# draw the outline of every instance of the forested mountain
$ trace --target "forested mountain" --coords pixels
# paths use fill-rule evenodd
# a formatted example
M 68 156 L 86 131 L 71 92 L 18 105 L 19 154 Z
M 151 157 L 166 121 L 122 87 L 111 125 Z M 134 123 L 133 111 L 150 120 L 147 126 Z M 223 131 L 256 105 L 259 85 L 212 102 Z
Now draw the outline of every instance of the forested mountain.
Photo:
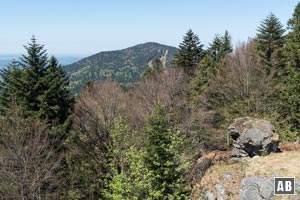
M 89 81 L 94 81 L 111 80 L 116 81 L 121 83 L 125 83 L 132 82 L 138 80 L 145 69 L 146 69 L 149 62 L 157 58 L 161 58 L 164 67 L 169 68 L 171 65 L 171 61 L 174 55 L 178 50 L 174 47 L 168 46 L 152 42 L 141 44 L 121 50 L 113 51 L 101 52 L 64 67 L 65 71 L 69 75 L 70 79 L 70 86 L 73 92 L 79 92 L 82 87 Z

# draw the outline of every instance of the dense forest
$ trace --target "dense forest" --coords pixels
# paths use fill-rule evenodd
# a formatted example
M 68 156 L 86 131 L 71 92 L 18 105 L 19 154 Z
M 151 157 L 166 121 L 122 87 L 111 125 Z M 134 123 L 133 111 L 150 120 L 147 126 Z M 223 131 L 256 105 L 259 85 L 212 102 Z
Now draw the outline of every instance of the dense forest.
M 190 28 L 184 36 L 173 59 L 171 68 L 165 68 L 160 59 L 154 59 L 145 70 L 140 80 L 136 82 L 129 88 L 112 81 L 95 82 L 87 81 L 77 97 L 73 97 L 70 88 L 69 78 L 54 56 L 48 57 L 46 50 L 34 37 L 25 48 L 27 53 L 21 56 L 19 61 L 12 61 L 6 68 L 1 70 L 0 97 L 0 199 L 108 199 L 112 200 L 177 199 L 192 199 L 194 191 L 194 163 L 198 157 L 212 150 L 224 150 L 228 149 L 227 128 L 234 118 L 249 116 L 267 119 L 273 123 L 282 141 L 293 141 L 300 137 L 300 3 L 298 3 L 285 27 L 272 12 L 257 26 L 257 33 L 255 37 L 233 48 L 230 33 L 226 31 L 220 35 L 216 35 L 206 49 L 197 35 Z

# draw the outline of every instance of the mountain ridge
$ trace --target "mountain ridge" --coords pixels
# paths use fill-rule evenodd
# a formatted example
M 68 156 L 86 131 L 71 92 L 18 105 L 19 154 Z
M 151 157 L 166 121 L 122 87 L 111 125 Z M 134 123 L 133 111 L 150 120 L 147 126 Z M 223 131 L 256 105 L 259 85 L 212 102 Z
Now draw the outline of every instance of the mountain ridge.
M 139 80 L 141 75 L 147 67 L 149 63 L 153 60 L 157 58 L 161 59 L 163 63 L 165 68 L 171 68 L 171 62 L 173 58 L 175 53 L 177 53 L 178 49 L 174 47 L 153 42 L 147 42 L 130 47 L 119 50 L 109 51 L 102 51 L 82 59 L 72 64 L 64 66 L 64 69 L 68 75 L 70 79 L 70 87 L 73 92 L 77 93 L 85 86 L 88 81 L 95 81 L 93 82 L 109 80 L 116 81 L 120 83 L 125 83 L 134 82 Z

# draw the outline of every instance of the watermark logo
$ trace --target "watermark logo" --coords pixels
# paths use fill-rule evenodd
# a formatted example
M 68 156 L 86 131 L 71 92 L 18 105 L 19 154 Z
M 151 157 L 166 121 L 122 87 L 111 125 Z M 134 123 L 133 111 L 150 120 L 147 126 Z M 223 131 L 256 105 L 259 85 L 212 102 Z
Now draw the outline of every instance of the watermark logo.
M 293 177 L 275 177 L 274 180 L 274 195 L 295 195 L 295 178 Z

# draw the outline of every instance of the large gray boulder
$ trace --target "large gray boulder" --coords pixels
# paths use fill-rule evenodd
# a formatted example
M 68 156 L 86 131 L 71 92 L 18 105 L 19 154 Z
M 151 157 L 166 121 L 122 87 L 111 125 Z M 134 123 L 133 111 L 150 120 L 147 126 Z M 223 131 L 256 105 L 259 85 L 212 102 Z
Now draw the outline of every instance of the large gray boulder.
M 260 155 L 264 152 L 268 153 L 273 152 L 278 152 L 279 139 L 278 134 L 275 133 L 273 125 L 269 121 L 255 118 L 245 117 L 247 118 L 241 118 L 235 119 L 233 123 L 229 126 L 228 131 L 229 129 L 229 135 L 231 136 L 233 149 L 232 150 L 232 157 L 252 157 L 256 155 Z

